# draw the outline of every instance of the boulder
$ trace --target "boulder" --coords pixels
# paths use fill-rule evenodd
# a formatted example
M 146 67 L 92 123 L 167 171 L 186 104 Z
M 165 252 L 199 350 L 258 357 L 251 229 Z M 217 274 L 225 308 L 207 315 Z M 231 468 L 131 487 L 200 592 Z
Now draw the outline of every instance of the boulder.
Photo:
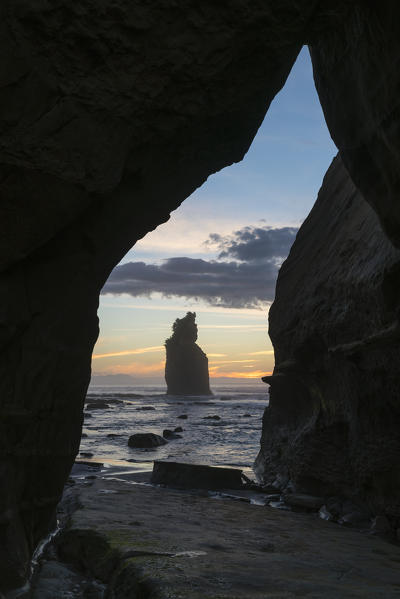
M 93 401 L 89 403 L 88 403 L 86 407 L 86 411 L 87 410 L 108 409 L 110 407 L 108 403 L 101 401 Z
M 318 511 L 324 503 L 324 499 L 320 497 L 303 494 L 295 493 L 287 493 L 283 495 L 284 502 L 292 507 L 299 508 L 312 511 Z
M 162 434 L 163 438 L 170 440 L 174 439 L 178 439 L 182 438 L 182 436 L 171 430 L 167 429 L 165 429 Z
M 332 513 L 328 510 L 326 505 L 322 505 L 320 509 L 319 510 L 319 516 L 322 520 L 329 521 L 333 521 L 334 519 L 334 517 Z
M 344 514 L 338 521 L 338 523 L 344 526 L 351 527 L 356 526 L 354 527 L 359 527 L 368 528 L 370 525 L 370 521 L 367 514 L 361 510 L 357 510 L 352 512 Z
M 214 490 L 221 489 L 243 489 L 242 476 L 242 470 L 222 467 L 215 467 L 204 465 L 162 461 L 156 460 L 154 463 L 151 482 L 157 484 L 162 484 L 173 487 L 182 488 L 193 488 Z
M 125 403 L 122 399 L 112 398 L 107 398 L 106 403 L 107 401 L 107 404 L 119 405 L 123 405 Z
M 382 515 L 378 515 L 372 520 L 370 532 L 372 534 L 384 536 L 390 535 L 393 531 L 389 521 L 386 516 Z
M 275 502 L 279 502 L 281 499 L 281 498 L 280 494 L 275 493 L 272 494 L 268 494 L 264 496 L 265 503 Z
M 156 434 L 152 433 L 137 433 L 130 436 L 128 440 L 128 446 L 134 448 L 152 448 L 167 444 L 167 442 L 164 438 Z

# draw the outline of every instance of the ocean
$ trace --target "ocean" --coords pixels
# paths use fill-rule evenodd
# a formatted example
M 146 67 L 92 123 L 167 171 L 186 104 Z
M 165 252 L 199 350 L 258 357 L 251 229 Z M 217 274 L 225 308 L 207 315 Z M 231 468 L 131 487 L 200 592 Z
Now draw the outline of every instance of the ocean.
M 268 403 L 267 385 L 261 384 L 247 384 L 214 386 L 212 396 L 166 396 L 165 387 L 150 386 L 138 387 L 90 387 L 86 399 L 84 424 L 79 459 L 100 462 L 107 466 L 125 466 L 134 471 L 143 472 L 151 470 L 155 459 L 241 468 L 249 476 L 254 477 L 252 466 L 259 450 L 263 412 Z M 136 449 L 128 447 L 128 437 L 135 433 L 154 433 L 162 436 L 164 429 L 173 430 L 177 427 L 182 427 L 181 438 L 168 441 L 166 445 L 150 449 Z

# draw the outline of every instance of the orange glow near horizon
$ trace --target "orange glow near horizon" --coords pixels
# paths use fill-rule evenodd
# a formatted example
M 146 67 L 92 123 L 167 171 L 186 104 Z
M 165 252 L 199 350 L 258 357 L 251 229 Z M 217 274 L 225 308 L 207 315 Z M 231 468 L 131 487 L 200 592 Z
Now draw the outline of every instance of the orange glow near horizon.
M 165 361 L 160 362 L 148 364 L 135 362 L 128 364 L 118 364 L 114 366 L 108 367 L 106 372 L 93 374 L 117 374 L 142 375 L 147 375 L 152 374 L 156 375 L 164 373 L 165 365 Z
M 210 372 L 210 378 L 217 378 L 222 377 L 231 378 L 258 379 L 267 376 L 269 376 L 273 373 L 259 370 L 247 372 L 239 372 L 235 371 L 231 372 Z
M 165 347 L 162 341 L 170 335 L 172 324 L 177 316 L 182 316 L 171 308 L 164 314 L 160 306 L 151 306 L 151 312 L 137 307 L 136 314 L 120 305 L 120 301 L 115 299 L 115 310 L 105 309 L 106 321 L 102 323 L 102 334 L 99 338 L 93 356 L 92 368 L 95 375 L 130 375 L 138 381 L 154 379 L 159 383 L 164 379 L 165 365 Z M 273 370 L 274 360 L 273 349 L 267 337 L 267 329 L 266 314 L 256 310 L 234 310 L 195 306 L 196 310 L 199 337 L 197 343 L 209 359 L 209 375 L 212 380 L 220 378 L 251 380 L 255 381 Z
M 165 368 L 165 361 L 159 361 L 158 363 L 146 364 L 135 362 L 128 364 L 118 364 L 111 367 L 107 368 L 107 373 L 112 374 L 150 375 L 148 374 L 164 376 Z M 220 377 L 238 379 L 258 379 L 262 377 L 271 375 L 272 371 L 258 370 L 260 369 L 243 371 L 231 370 L 225 370 L 221 371 L 219 366 L 215 365 L 209 367 L 209 373 L 210 379 L 218 378 Z M 248 368 L 250 367 L 244 364 L 244 368 Z M 232 362 L 242 362 L 233 360 Z

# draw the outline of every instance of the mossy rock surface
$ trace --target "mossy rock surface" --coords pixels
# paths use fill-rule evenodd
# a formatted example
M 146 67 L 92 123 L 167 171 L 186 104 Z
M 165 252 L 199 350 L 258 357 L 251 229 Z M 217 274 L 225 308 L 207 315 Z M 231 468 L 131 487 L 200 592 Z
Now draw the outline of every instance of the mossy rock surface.
M 134 484 L 122 481 L 97 479 L 90 485 L 75 485 L 80 497 L 79 506 L 58 541 L 60 556 L 108 584 L 106 599 L 284 599 L 302 596 L 325 599 L 341 597 L 376 599 L 398 599 L 400 591 L 398 570 L 400 548 L 373 537 L 320 520 L 315 515 L 284 512 L 267 507 L 226 500 L 217 500 L 187 492 Z

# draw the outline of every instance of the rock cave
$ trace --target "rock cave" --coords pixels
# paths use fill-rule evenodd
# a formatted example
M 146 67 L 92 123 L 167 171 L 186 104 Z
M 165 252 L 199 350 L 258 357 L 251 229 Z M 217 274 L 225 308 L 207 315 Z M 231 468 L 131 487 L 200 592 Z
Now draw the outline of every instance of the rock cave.
M 265 481 L 277 475 L 290 480 L 301 491 L 340 493 L 359 498 L 389 519 L 394 530 L 400 528 L 399 257 L 400 246 L 399 119 L 400 8 L 394 1 L 311 1 L 201 3 L 125 1 L 37 2 L 5 0 L 1 6 L 1 225 L 1 421 L 0 577 L 3 594 L 24 586 L 29 576 L 32 551 L 54 525 L 55 509 L 79 447 L 84 399 L 90 378 L 91 353 L 98 334 L 98 295 L 112 269 L 137 240 L 169 218 L 169 214 L 213 172 L 243 158 L 274 96 L 281 89 L 302 46 L 309 45 L 317 90 L 330 133 L 340 153 L 327 172 L 316 204 L 300 232 L 278 279 L 276 300 L 269 316 L 277 366 L 271 378 L 271 406 L 266 410 L 257 468 Z M 301 268 L 305 261 L 313 265 L 307 273 Z

